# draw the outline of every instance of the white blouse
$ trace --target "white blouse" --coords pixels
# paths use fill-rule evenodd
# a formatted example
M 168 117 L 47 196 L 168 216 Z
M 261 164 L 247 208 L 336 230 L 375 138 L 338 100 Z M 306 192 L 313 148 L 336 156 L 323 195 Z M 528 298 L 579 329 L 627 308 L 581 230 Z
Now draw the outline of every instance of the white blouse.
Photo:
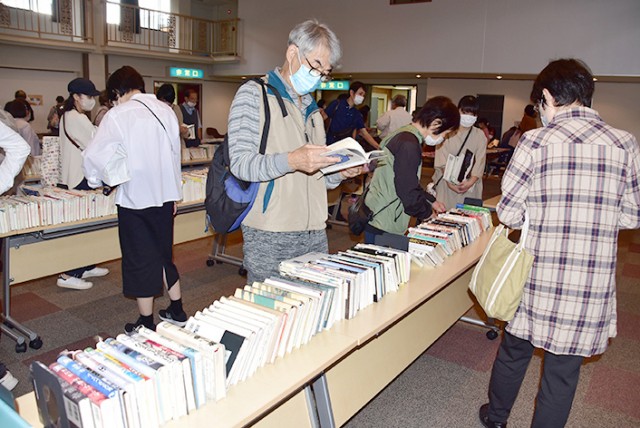
M 4 151 L 4 159 L 0 165 L 0 195 L 12 187 L 14 183 L 14 178 L 20 171 L 25 161 L 31 150 L 30 146 L 21 136 L 6 125 L 0 121 L 0 146 Z
M 178 122 L 172 109 L 151 94 L 135 94 L 130 100 L 109 110 L 104 117 L 93 140 L 83 153 L 83 169 L 90 186 L 95 188 L 101 186 L 105 175 L 105 167 L 117 151 L 126 152 L 126 164 L 130 179 L 119 186 L 116 195 L 116 204 L 122 207 L 133 209 L 142 209 L 162 206 L 165 202 L 179 201 L 182 197 L 181 155 Z

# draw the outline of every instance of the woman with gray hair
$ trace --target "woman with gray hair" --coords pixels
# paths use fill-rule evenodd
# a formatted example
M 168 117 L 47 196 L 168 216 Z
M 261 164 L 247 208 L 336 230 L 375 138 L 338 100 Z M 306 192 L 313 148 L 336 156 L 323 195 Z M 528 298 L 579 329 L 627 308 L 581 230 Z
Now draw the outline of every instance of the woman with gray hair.
M 242 226 L 244 241 L 244 265 L 248 272 L 248 282 L 259 281 L 278 273 L 278 262 L 313 251 L 328 252 L 328 247 L 325 226 L 327 215 L 326 189 L 337 187 L 343 179 L 357 175 L 361 172 L 360 166 L 323 177 L 318 169 L 339 162 L 338 158 L 326 156 L 326 136 L 320 111 L 311 93 L 319 86 L 320 82 L 329 80 L 332 69 L 340 59 L 341 49 L 336 35 L 325 25 L 311 19 L 298 25 L 290 32 L 283 65 L 269 72 L 261 80 L 269 85 L 265 95 L 271 115 L 265 154 L 258 154 L 265 115 L 262 84 L 253 80 L 240 87 L 232 103 L 228 125 L 229 152 L 232 172 L 239 179 L 261 183 L 256 202 L 244 220 Z

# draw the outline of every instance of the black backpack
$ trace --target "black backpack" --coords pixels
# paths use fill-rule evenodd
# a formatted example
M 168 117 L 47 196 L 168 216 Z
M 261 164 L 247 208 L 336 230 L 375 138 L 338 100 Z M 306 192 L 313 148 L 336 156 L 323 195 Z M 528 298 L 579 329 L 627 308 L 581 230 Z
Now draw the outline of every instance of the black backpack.
M 260 183 L 241 180 L 235 177 L 230 170 L 228 132 L 215 152 L 207 176 L 205 206 L 207 216 L 210 223 L 216 232 L 224 234 L 231 232 L 239 228 L 241 223 L 251 209 L 256 198 Z M 250 79 L 259 84 L 262 90 L 265 118 L 259 151 L 260 155 L 265 153 L 270 125 L 270 112 L 266 90 L 267 86 L 276 97 L 281 108 L 283 117 L 289 115 L 287 111 L 281 96 L 277 89 L 260 79 Z

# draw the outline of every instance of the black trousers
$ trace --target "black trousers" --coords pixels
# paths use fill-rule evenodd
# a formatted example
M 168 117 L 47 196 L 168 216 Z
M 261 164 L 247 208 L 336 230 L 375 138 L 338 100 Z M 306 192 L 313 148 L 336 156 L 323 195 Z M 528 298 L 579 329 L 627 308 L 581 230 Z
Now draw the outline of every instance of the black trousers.
M 579 378 L 581 364 L 583 360 L 583 356 L 565 355 L 558 355 L 545 351 L 544 357 L 542 378 L 536 400 L 536 406 L 532 423 L 532 428 L 549 428 L 564 427 L 568 418 L 571 408 Z M 518 393 L 534 350 L 534 346 L 530 342 L 512 335 L 505 331 L 492 371 L 489 389 L 489 418 L 496 422 L 506 422 Z

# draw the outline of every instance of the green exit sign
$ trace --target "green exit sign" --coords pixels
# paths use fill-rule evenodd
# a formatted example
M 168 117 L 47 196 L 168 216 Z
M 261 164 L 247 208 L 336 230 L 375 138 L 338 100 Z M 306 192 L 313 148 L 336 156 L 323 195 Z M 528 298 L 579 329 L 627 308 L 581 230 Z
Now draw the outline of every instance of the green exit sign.
M 201 79 L 205 76 L 203 70 L 199 69 L 186 68 L 170 67 L 170 77 L 186 78 L 195 79 Z
M 345 81 L 337 80 L 331 80 L 333 81 L 326 82 L 322 82 L 319 88 L 321 90 L 328 90 L 345 91 L 349 90 L 349 85 L 350 87 L 349 81 L 343 80 Z

